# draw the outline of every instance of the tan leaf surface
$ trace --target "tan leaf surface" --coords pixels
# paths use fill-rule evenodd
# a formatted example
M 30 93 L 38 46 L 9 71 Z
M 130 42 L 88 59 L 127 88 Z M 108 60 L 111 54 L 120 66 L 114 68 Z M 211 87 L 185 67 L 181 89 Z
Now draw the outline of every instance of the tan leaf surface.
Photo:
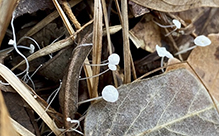
M 158 26 L 152 20 L 152 16 L 150 15 L 148 15 L 144 17 L 140 22 L 136 24 L 134 28 L 130 30 L 130 38 L 137 48 L 139 48 L 139 47 L 149 52 L 154 52 L 156 50 L 155 47 L 157 45 L 161 45 L 161 41 L 160 30 Z
M 124 135 L 129 136 L 138 135 L 145 135 L 149 136 L 160 135 L 168 135 L 166 136 L 175 135 L 210 135 L 214 136 L 219 135 L 219 132 L 216 127 L 219 123 L 219 116 L 208 93 L 200 82 L 191 74 L 185 69 L 179 69 L 168 73 L 148 79 L 122 86 L 118 88 L 120 95 L 119 100 L 114 103 L 108 103 L 102 100 L 92 105 L 91 106 L 88 111 L 85 122 L 85 135 L 88 136 L 94 135 L 107 136 L 109 135 L 114 136 L 120 136 Z
M 198 47 L 193 50 L 190 55 L 187 61 L 193 68 L 202 80 L 206 86 L 210 91 L 213 96 L 219 101 L 219 74 L 218 76 L 219 71 L 218 66 L 219 68 L 219 34 L 210 34 L 209 36 L 210 40 L 211 38 L 212 44 L 206 47 Z
M 0 135 L 3 136 L 18 136 L 18 135 L 14 129 L 11 123 L 9 116 L 9 114 L 6 107 L 1 91 L 0 93 Z
M 175 12 L 184 11 L 190 9 L 201 7 L 219 7 L 219 1 L 217 0 L 131 0 L 142 6 L 160 11 L 167 12 Z

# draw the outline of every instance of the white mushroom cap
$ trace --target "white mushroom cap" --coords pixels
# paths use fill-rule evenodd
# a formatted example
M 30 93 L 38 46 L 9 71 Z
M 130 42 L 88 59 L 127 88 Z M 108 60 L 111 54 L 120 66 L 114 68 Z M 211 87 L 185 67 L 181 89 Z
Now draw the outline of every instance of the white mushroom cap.
M 165 57 L 166 56 L 168 58 L 174 58 L 172 54 L 171 53 L 167 51 L 165 47 L 161 47 L 157 45 L 156 46 L 156 50 L 159 56 L 161 57 Z
M 108 58 L 109 64 L 116 65 L 118 65 L 120 61 L 120 58 L 118 54 L 114 53 L 112 53 Z
M 173 19 L 172 22 L 176 27 L 178 29 L 182 28 L 181 27 L 181 21 L 180 23 L 177 19 Z
M 115 71 L 117 69 L 116 65 L 110 64 L 108 64 L 108 68 L 113 71 Z
M 119 94 L 117 90 L 114 86 L 110 85 L 106 85 L 108 86 L 105 86 L 102 92 L 102 96 L 105 101 L 110 102 L 116 102 L 118 100 Z
M 207 37 L 203 35 L 199 35 L 201 36 L 197 36 L 194 40 L 195 45 L 204 47 L 207 46 L 211 44 L 211 40 Z

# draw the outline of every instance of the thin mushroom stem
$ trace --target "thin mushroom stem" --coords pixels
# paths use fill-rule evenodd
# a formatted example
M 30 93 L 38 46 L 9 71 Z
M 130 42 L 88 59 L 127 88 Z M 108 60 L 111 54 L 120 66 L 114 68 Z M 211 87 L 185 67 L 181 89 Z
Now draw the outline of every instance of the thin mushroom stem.
M 163 67 L 164 57 L 161 57 L 161 67 Z M 164 68 L 160 69 L 163 71 L 161 72 L 164 72 Z
M 153 20 L 153 22 L 157 24 L 159 26 L 163 28 L 166 28 L 175 27 L 175 25 L 167 25 L 167 26 L 159 24 L 159 23 Z
M 175 54 L 176 55 L 178 55 L 186 52 L 195 48 L 196 47 L 198 46 L 195 45 L 193 46 L 192 46 L 186 49 L 180 51 Z
M 14 43 L 13 44 L 14 48 L 19 55 L 24 58 L 24 59 L 26 63 L 26 69 L 22 72 L 16 75 L 18 76 L 24 74 L 26 72 L 25 76 L 27 76 L 29 72 L 29 64 L 27 58 L 18 50 L 16 42 L 16 38 L 14 24 L 13 24 L 15 16 L 15 12 L 13 12 L 12 17 L 11 24 L 13 36 Z
M 80 78 L 79 79 L 79 80 L 83 80 L 96 77 L 101 75 L 105 73 L 111 69 L 108 69 L 96 75 L 90 77 Z
M 104 97 L 100 96 L 98 97 L 97 97 L 89 99 L 79 102 L 78 101 L 78 105 L 79 105 L 89 102 L 101 99 Z

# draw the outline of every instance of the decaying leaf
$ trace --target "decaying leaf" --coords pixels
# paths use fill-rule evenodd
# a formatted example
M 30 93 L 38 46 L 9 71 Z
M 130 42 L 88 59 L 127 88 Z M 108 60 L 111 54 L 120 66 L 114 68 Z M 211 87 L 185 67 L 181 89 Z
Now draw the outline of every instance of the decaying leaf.
M 149 52 L 154 52 L 155 50 L 155 46 L 157 45 L 161 45 L 161 40 L 160 31 L 158 25 L 155 24 L 152 20 L 153 17 L 150 15 L 146 15 L 140 22 L 136 24 L 136 26 L 132 29 L 131 29 L 129 33 L 130 33 L 130 38 L 137 48 L 141 48 L 144 49 Z
M 193 68 L 202 80 L 213 96 L 219 101 L 219 83 L 218 85 L 219 79 L 219 69 L 218 71 L 219 63 L 219 34 L 210 34 L 209 37 L 211 39 L 212 43 L 211 45 L 204 47 L 198 47 L 193 50 L 190 55 L 187 61 Z
M 130 9 L 132 13 L 134 16 L 134 17 L 138 17 L 145 14 L 145 13 L 149 13 L 150 12 L 149 9 L 146 8 L 135 3 L 131 1 L 129 1 L 129 5 L 131 6 L 131 9 Z
M 219 135 L 218 129 L 219 117 L 212 101 L 208 93 L 201 83 L 191 74 L 185 69 L 179 69 L 159 76 L 122 86 L 118 88 L 120 95 L 119 100 L 114 103 L 108 103 L 103 100 L 95 103 L 89 108 L 85 122 L 85 135 L 88 136 L 94 135 L 96 136 L 101 135 L 120 136 L 124 135 L 128 136 L 139 135 L 151 135 L 149 136 L 158 135 L 166 136 L 175 135 Z
M 27 112 L 25 108 L 24 107 L 25 104 L 23 100 L 22 102 L 22 99 L 18 94 L 14 93 L 4 93 L 3 91 L 3 95 L 5 100 L 6 105 L 11 116 L 11 117 L 21 125 L 26 128 L 33 133 L 35 132 L 34 128 L 30 120 L 30 117 L 29 117 Z
M 18 132 L 17 134 L 16 132 L 12 126 L 11 122 L 10 121 L 9 114 L 6 107 L 1 91 L 0 93 L 0 135 L 3 136 L 18 136 Z
M 75 118 L 75 114 L 78 108 L 78 90 L 79 76 L 85 59 L 89 54 L 92 48 L 92 46 L 83 46 L 82 44 L 90 43 L 92 42 L 91 37 L 92 39 L 92 28 L 90 24 L 89 26 L 79 33 L 77 38 L 78 40 L 79 45 L 75 47 L 73 51 L 72 52 L 71 59 L 68 65 L 67 70 L 68 71 L 64 73 L 63 81 L 62 79 L 63 84 L 60 90 L 59 97 L 60 104 L 63 114 L 64 118 L 65 128 L 68 129 L 70 128 L 70 125 L 68 121 L 66 120 L 68 117 L 73 119 Z
M 18 5 L 16 9 L 16 17 L 20 16 L 26 13 L 29 13 L 30 14 L 39 10 L 43 10 L 47 8 L 51 8 L 50 9 L 54 8 L 54 6 L 52 2 L 53 1 L 47 0 L 36 0 L 38 1 L 32 0 L 20 0 Z
M 209 1 L 203 0 L 182 0 L 178 1 L 172 0 L 171 1 L 167 0 L 131 0 L 142 6 L 160 11 L 167 12 L 176 12 L 183 11 L 194 8 L 203 7 L 219 7 L 219 1 L 217 0 L 207 0 Z

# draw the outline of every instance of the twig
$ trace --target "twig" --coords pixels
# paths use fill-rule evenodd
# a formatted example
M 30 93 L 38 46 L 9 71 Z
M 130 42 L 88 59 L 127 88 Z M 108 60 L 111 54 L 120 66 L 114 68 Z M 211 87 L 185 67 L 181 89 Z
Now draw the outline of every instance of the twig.
M 73 13 L 69 4 L 66 0 L 63 0 L 62 3 L 64 9 L 69 18 L 72 22 L 76 28 L 76 29 L 80 29 L 81 27 L 81 25 L 78 21 Z
M 128 9 L 127 0 L 121 0 L 122 14 L 123 21 L 122 22 L 123 26 L 122 24 L 123 30 L 123 47 L 124 63 L 124 83 L 130 83 L 131 81 L 131 70 L 130 57 L 130 53 L 129 36 L 129 32 L 128 15 Z
M 93 46 L 92 59 L 92 63 L 95 64 L 100 64 L 101 60 L 102 44 L 102 8 L 100 0 L 94 0 L 94 16 L 93 33 Z M 99 81 L 99 77 L 95 77 L 94 79 L 93 77 L 93 90 L 91 96 L 91 98 L 98 97 L 98 91 L 97 93 Z M 95 75 L 99 74 L 100 70 L 100 66 L 96 66 L 94 67 L 93 68 L 93 75 Z

